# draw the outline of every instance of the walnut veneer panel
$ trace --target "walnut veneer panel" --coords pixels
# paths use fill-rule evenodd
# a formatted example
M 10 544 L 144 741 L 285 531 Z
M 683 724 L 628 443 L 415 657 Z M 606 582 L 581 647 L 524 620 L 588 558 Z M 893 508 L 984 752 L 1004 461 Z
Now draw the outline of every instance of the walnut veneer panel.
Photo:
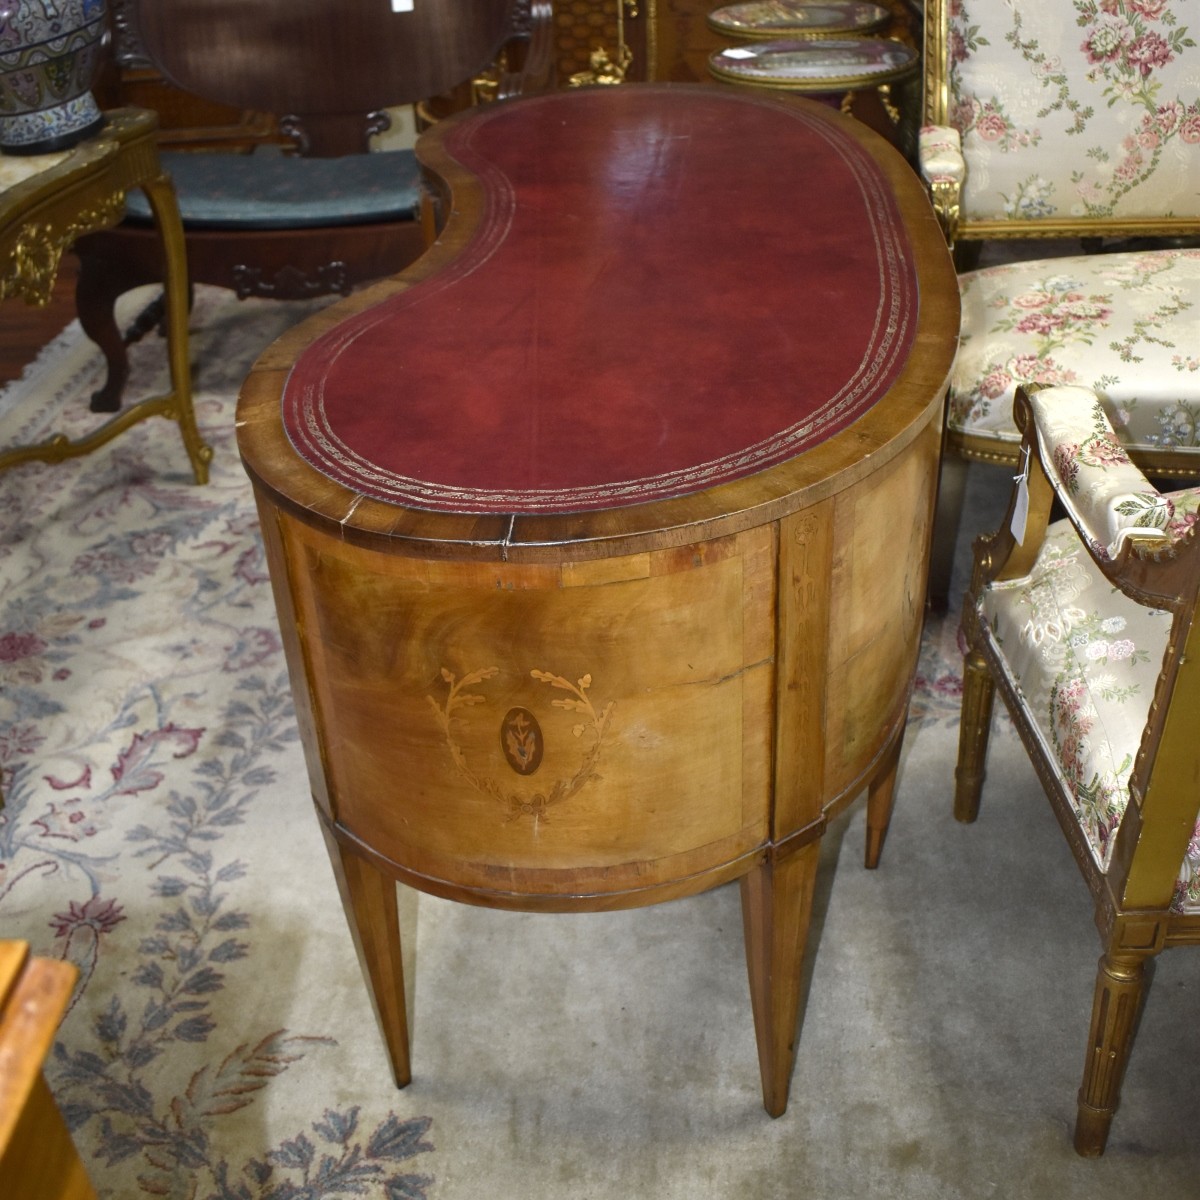
M 288 554 L 299 623 L 311 631 L 309 673 L 327 747 L 356 745 L 360 753 L 326 753 L 333 819 L 400 867 L 435 882 L 496 892 L 636 892 L 650 883 L 725 865 L 763 844 L 768 830 L 773 611 L 773 535 L 764 529 L 687 549 L 632 557 L 628 578 L 584 582 L 553 566 L 435 563 L 327 543 L 297 522 L 286 522 Z

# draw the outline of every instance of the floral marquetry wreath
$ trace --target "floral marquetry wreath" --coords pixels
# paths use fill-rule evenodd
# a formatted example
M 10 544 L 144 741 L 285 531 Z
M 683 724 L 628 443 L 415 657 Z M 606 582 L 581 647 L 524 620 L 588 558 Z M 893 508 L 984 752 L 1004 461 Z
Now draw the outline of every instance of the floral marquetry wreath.
M 441 676 L 450 688 L 443 704 L 430 694 L 428 701 L 441 728 L 457 771 L 477 790 L 497 800 L 507 811 L 509 821 L 531 816 L 535 824 L 545 819 L 549 809 L 574 797 L 589 781 L 599 778 L 597 767 L 606 727 L 614 706 L 611 701 L 598 712 L 587 693 L 593 681 L 589 673 L 573 683 L 561 676 L 537 668 L 529 671 L 532 678 L 571 695 L 554 699 L 552 706 L 579 714 L 582 719 L 571 728 L 576 739 L 590 735 L 578 769 L 570 778 L 555 780 L 548 788 L 528 794 L 506 790 L 495 780 L 483 776 L 473 769 L 455 736 L 455 726 L 460 710 L 487 703 L 485 696 L 467 690 L 497 676 L 500 668 L 490 667 L 472 671 L 460 679 L 443 666 Z M 504 715 L 499 728 L 499 738 L 506 762 L 521 777 L 531 776 L 540 768 L 545 748 L 545 737 L 536 716 L 526 708 L 513 707 Z

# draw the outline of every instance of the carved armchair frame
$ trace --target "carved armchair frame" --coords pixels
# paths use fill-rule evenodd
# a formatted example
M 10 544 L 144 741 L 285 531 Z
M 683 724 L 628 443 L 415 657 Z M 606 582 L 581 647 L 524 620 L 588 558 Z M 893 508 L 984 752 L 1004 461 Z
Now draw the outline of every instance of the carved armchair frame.
M 1096 923 L 1104 948 L 1098 972 L 1075 1135 L 1075 1150 L 1088 1157 L 1103 1153 L 1148 979 L 1144 971 L 1149 960 L 1171 945 L 1200 944 L 1200 914 L 1172 911 L 1173 892 L 1200 812 L 1200 754 L 1194 729 L 1200 702 L 1200 525 L 1178 539 L 1130 532 L 1112 558 L 1096 552 L 1098 537 L 1068 505 L 1068 514 L 1090 559 L 1114 587 L 1139 604 L 1172 613 L 1166 650 L 1130 778 L 1128 803 L 1118 828 L 1108 870 L 1100 869 L 1074 813 L 1066 783 L 1046 750 L 1018 683 L 1009 673 L 978 599 L 990 584 L 1027 577 L 1043 545 L 1055 499 L 1066 498 L 1062 480 L 1042 462 L 1031 404 L 1023 388 L 1017 392 L 1016 416 L 1028 465 L 1025 483 L 1015 487 L 999 530 L 976 539 L 973 580 L 964 599 L 962 629 L 967 645 L 954 812 L 958 821 L 973 822 L 978 814 L 994 695 L 999 690 L 1093 899 Z M 1013 531 L 1018 508 L 1027 504 L 1022 542 Z

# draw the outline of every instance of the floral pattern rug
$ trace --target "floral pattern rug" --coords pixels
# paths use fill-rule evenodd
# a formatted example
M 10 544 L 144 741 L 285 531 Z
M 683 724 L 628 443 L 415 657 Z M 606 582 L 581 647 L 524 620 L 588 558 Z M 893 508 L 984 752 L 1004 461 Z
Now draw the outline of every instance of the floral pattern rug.
M 384 1068 L 341 910 L 316 898 L 336 895 L 311 807 L 252 496 L 234 445 L 234 406 L 238 385 L 256 354 L 312 307 L 235 300 L 227 293 L 200 287 L 192 323 L 198 420 L 215 453 L 210 485 L 194 486 L 176 428 L 164 419 L 144 423 L 87 458 L 53 466 L 31 464 L 0 475 L 0 757 L 5 805 L 0 814 L 0 937 L 28 939 L 35 953 L 72 961 L 81 978 L 45 1072 L 102 1197 L 239 1200 L 435 1197 L 443 1167 L 461 1147 L 448 1143 L 415 1092 L 358 1085 Z M 5 444 L 87 428 L 86 398 L 100 377 L 100 356 L 72 325 L 0 399 Z M 918 726 L 954 727 L 960 686 L 953 620 L 940 620 L 927 630 L 912 712 Z M 162 344 L 152 337 L 132 350 L 131 395 L 166 386 Z
M 269 930 L 259 918 L 248 882 L 269 867 L 271 789 L 285 781 L 306 818 L 297 733 L 251 495 L 236 454 L 233 417 L 237 386 L 254 356 L 304 312 L 294 305 L 237 304 L 226 294 L 202 288 L 194 317 L 198 420 L 215 451 L 211 484 L 195 487 L 176 428 L 164 420 L 143 424 L 85 460 L 17 468 L 0 477 L 0 748 L 5 807 L 0 816 L 0 935 L 28 939 L 37 953 L 73 961 L 82 975 L 46 1074 L 102 1193 L 122 1196 L 335 1197 L 372 1194 L 394 1199 L 425 1197 L 435 1171 L 429 1118 L 404 1107 L 367 1114 L 354 1104 L 316 1101 L 295 1118 L 287 1136 L 247 1140 L 246 1110 L 268 1104 L 268 1091 L 337 1044 L 327 1028 L 296 1028 L 253 995 Z M 71 330 L 12 393 L 5 438 L 26 443 L 58 428 L 74 436 L 87 425 L 86 398 L 98 379 L 99 361 L 77 332 Z M 165 387 L 162 347 L 152 341 L 135 349 L 131 394 Z

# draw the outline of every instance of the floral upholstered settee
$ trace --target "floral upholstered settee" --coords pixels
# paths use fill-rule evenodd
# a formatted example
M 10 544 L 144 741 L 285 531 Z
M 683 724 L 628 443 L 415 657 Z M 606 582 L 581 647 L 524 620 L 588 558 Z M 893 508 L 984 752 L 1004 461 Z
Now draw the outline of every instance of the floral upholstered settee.
M 1154 476 L 1200 476 L 1200 248 L 1200 153 L 1200 11 L 1185 0 L 929 0 L 926 13 L 925 120 L 919 147 L 920 167 L 950 244 L 958 248 L 1002 238 L 1083 239 L 1070 257 L 1035 258 L 962 274 L 961 350 L 949 387 L 946 449 L 964 459 L 1015 464 L 1020 440 L 1011 414 L 1017 385 L 1079 385 L 1094 389 L 1133 460 Z M 942 478 L 951 512 L 960 506 L 951 498 L 962 485 L 961 463 L 952 463 L 954 479 Z
M 955 811 L 960 820 L 973 821 L 978 812 L 993 696 L 1000 689 L 1097 905 L 1096 923 L 1105 946 L 1098 973 L 1076 1128 L 1076 1149 L 1089 1156 L 1103 1152 L 1147 981 L 1146 962 L 1168 946 L 1200 943 L 1200 742 L 1195 733 L 1200 695 L 1200 488 L 1164 493 L 1154 488 L 1127 456 L 1093 391 L 1076 386 L 1039 390 L 1018 406 L 1027 464 L 1001 530 L 976 542 L 975 573 L 964 606 L 963 633 L 967 643 Z M 1060 501 L 1067 518 L 1048 525 L 1052 498 Z
M 958 140 L 966 166 L 959 216 L 947 226 L 951 237 L 1030 236 L 1135 231 L 1138 223 L 1193 233 L 1200 215 L 1200 192 L 1196 185 L 1196 148 L 1200 143 L 1200 95 L 1195 87 L 1200 51 L 1188 22 L 1195 8 L 1188 0 L 930 0 L 926 48 L 928 151 L 952 160 Z

